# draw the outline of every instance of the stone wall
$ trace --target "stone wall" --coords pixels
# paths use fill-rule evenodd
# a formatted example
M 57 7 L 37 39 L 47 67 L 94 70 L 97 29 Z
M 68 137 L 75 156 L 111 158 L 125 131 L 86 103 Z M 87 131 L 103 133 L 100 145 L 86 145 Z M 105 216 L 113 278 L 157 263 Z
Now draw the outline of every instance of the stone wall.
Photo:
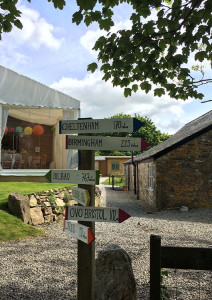
M 8 197 L 8 206 L 11 213 L 22 219 L 23 223 L 34 225 L 39 225 L 53 222 L 63 220 L 65 213 L 65 205 L 79 205 L 76 201 L 72 200 L 72 191 L 71 187 L 67 188 L 53 189 L 39 193 L 32 193 L 27 195 L 23 195 L 16 193 L 11 193 Z M 96 188 L 95 197 L 95 206 L 100 206 L 100 194 Z
M 205 207 L 212 206 L 212 129 L 209 132 L 205 133 L 198 137 L 173 150 L 157 159 L 156 161 L 157 183 L 156 181 L 157 197 L 158 201 L 162 208 L 170 208 L 183 206 L 194 207 Z
M 182 206 L 186 206 L 190 208 L 195 207 L 207 207 L 212 206 L 212 129 L 175 149 L 154 160 L 153 165 L 154 189 L 150 190 L 148 186 L 148 163 L 140 162 L 135 162 L 138 164 L 137 187 L 137 194 L 139 199 L 148 203 L 154 208 L 160 209 L 171 208 L 178 208 Z M 134 191 L 134 180 L 133 165 L 131 164 L 125 166 L 125 180 L 127 187 L 130 191 Z
M 30 207 L 30 214 L 32 225 L 37 225 L 45 223 L 48 223 L 61 220 L 64 216 L 65 214 L 65 205 L 69 204 L 70 205 L 73 203 L 70 203 L 72 198 L 72 190 L 68 188 L 61 188 L 63 189 L 58 189 L 50 190 L 35 194 L 36 193 L 29 194 L 28 196 Z
M 148 163 L 138 163 L 138 173 L 137 177 L 138 181 L 137 184 L 137 188 L 138 198 L 143 201 L 147 202 L 149 204 L 154 208 L 156 208 L 156 192 L 155 188 L 156 178 L 155 179 L 156 173 L 156 169 L 155 164 L 156 163 L 152 162 L 153 168 L 154 186 L 153 190 L 149 188 L 148 175 Z

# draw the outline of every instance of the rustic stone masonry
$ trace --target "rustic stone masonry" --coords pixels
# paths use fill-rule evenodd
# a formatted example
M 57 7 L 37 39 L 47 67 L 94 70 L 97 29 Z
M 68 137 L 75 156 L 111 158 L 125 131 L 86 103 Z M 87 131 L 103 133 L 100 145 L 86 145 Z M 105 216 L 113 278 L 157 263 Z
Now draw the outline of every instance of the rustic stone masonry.
M 159 210 L 164 209 L 176 209 L 185 206 L 189 208 L 212 207 L 212 129 L 192 139 L 162 155 L 159 157 L 144 161 L 136 161 L 136 168 L 137 172 L 136 179 L 137 185 L 136 192 L 138 199 L 139 199 L 151 205 L 155 209 Z M 125 166 L 126 174 L 126 180 L 127 186 L 130 191 L 134 191 L 134 178 L 133 165 L 132 164 Z M 153 189 L 150 189 L 148 183 L 148 163 L 152 164 L 153 170 Z
M 37 225 L 45 223 L 49 223 L 63 219 L 65 212 L 65 205 L 73 205 L 78 203 L 73 200 L 71 200 L 72 198 L 72 190 L 68 188 L 64 188 L 60 189 L 57 189 L 45 191 L 36 194 L 34 193 L 28 195 L 29 202 L 30 206 L 30 213 L 31 221 L 32 225 Z
M 179 207 L 183 205 L 190 207 L 188 208 L 197 207 L 212 207 L 212 147 L 211 149 L 212 141 L 212 130 L 211 130 L 193 139 L 172 151 L 162 156 L 156 160 L 157 196 L 161 204 L 161 208 L 172 207 Z
M 71 187 L 66 187 L 68 188 L 54 189 L 44 191 L 40 193 L 32 193 L 27 195 L 23 195 L 16 193 L 11 193 L 8 198 L 8 206 L 11 213 L 15 215 L 21 219 L 24 223 L 34 225 L 39 225 L 53 222 L 57 222 L 63 219 L 65 214 L 65 205 L 77 205 L 78 203 L 72 199 L 72 191 Z M 95 206 L 100 206 L 100 194 L 96 188 Z

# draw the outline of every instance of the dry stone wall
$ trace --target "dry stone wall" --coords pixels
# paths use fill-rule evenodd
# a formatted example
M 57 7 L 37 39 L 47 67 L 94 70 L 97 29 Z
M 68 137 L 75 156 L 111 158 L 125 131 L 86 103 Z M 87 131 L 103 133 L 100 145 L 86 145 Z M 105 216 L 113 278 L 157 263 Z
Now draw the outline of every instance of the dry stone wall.
M 32 225 L 38 225 L 46 223 L 49 223 L 63 219 L 65 212 L 65 205 L 69 205 L 76 204 L 76 202 L 73 203 L 72 196 L 72 190 L 68 188 L 65 188 L 61 189 L 56 189 L 52 190 L 44 191 L 41 193 L 36 194 L 34 193 L 28 195 L 29 202 L 30 206 L 30 213 L 31 221 Z
M 77 205 L 78 203 L 72 199 L 72 191 L 71 187 L 67 187 L 69 188 L 53 189 L 49 190 L 38 193 L 32 193 L 27 195 L 23 195 L 16 193 L 11 193 L 8 198 L 8 206 L 11 213 L 15 215 L 21 219 L 24 223 L 34 225 L 39 225 L 58 221 L 63 219 L 65 214 L 65 205 Z M 96 190 L 95 206 L 100 206 L 100 196 Z

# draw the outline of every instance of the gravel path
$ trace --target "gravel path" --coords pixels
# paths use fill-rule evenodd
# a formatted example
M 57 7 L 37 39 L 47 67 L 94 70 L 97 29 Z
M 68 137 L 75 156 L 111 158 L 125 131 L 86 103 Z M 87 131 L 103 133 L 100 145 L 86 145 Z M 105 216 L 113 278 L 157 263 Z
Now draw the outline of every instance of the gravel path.
M 133 216 L 121 224 L 103 223 L 96 223 L 96 254 L 110 243 L 117 244 L 128 252 L 132 260 L 133 269 L 137 285 L 137 299 L 149 299 L 149 240 L 151 234 L 156 234 L 161 236 L 162 240 L 162 245 L 185 246 L 212 247 L 212 208 L 197 209 L 184 213 L 174 210 L 165 211 L 149 214 L 150 208 L 136 199 L 132 193 L 118 190 L 113 190 L 108 186 L 99 185 L 102 191 L 102 206 L 115 207 L 121 208 Z M 62 231 L 62 223 L 58 224 L 52 224 L 45 227 L 46 236 L 23 240 L 4 243 L 0 242 L 0 300 L 19 299 L 47 300 L 52 299 L 67 299 L 72 300 L 76 299 L 76 293 L 77 277 L 76 273 L 77 263 L 77 241 L 73 238 Z M 212 299 L 212 288 L 208 282 L 212 280 L 211 272 L 205 272 L 189 271 L 179 272 L 169 271 L 169 278 L 166 282 L 172 299 L 178 299 L 182 300 L 193 299 Z M 187 288 L 187 294 L 184 293 Z

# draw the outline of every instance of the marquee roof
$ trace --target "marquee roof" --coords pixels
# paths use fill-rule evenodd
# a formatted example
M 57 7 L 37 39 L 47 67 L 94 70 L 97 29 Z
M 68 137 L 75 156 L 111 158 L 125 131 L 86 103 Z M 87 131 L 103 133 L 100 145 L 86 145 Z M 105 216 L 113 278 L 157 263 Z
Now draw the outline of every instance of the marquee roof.
M 11 70 L 0 65 L 0 103 L 5 107 L 9 107 L 9 115 L 22 120 L 42 123 L 51 125 L 55 124 L 55 120 L 59 119 L 63 119 L 63 111 L 68 110 L 80 110 L 80 101 L 69 96 L 65 94 L 36 81 Z

